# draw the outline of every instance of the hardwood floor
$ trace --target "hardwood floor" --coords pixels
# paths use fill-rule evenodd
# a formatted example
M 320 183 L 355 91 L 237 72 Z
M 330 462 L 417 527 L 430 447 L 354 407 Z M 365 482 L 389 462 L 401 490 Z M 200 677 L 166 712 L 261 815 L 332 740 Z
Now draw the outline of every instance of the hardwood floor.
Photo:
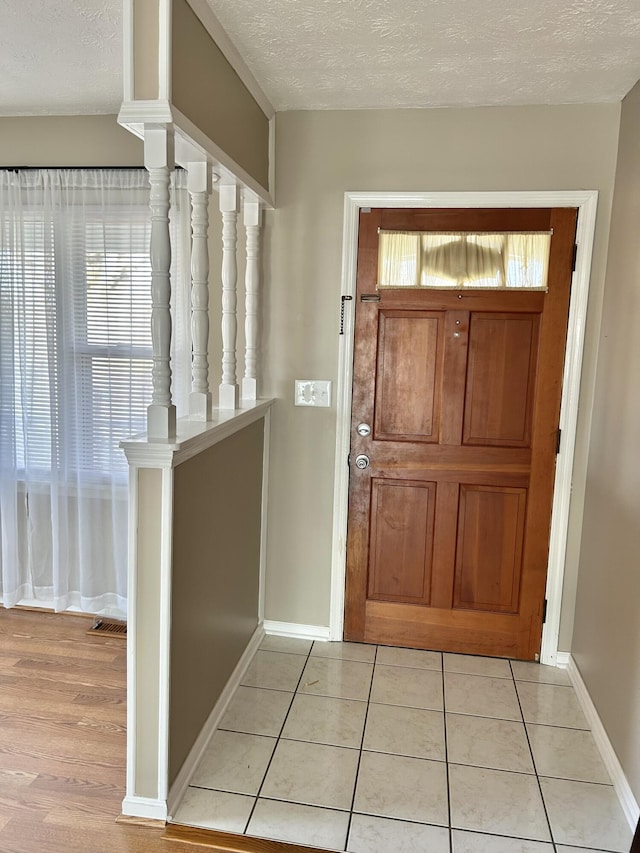
M 189 845 L 165 838 L 164 828 L 134 826 L 117 822 L 125 789 L 126 723 L 126 643 L 121 639 L 86 634 L 91 620 L 78 616 L 0 608 L 0 853 L 178 853 L 211 850 L 211 846 Z

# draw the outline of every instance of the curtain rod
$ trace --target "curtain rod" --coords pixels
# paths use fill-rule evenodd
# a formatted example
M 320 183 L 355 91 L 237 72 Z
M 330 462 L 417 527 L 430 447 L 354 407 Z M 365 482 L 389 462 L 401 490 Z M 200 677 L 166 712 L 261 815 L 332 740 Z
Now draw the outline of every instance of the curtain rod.
M 97 169 L 105 171 L 112 170 L 143 170 L 146 168 L 142 165 L 138 166 L 107 166 L 87 165 L 85 166 L 0 166 L 0 171 L 9 171 L 13 172 L 43 170 L 68 170 L 72 171 L 77 170 Z M 184 168 L 180 166 L 175 166 L 174 171 L 184 171 Z

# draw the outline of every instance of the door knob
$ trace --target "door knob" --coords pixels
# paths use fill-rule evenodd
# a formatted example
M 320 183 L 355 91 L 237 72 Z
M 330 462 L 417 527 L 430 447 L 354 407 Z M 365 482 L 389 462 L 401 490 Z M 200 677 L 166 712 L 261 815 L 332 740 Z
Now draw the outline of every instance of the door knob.
M 355 461 L 356 467 L 360 469 L 364 469 L 368 468 L 370 464 L 370 460 L 368 456 L 364 454 L 361 454 L 356 457 Z

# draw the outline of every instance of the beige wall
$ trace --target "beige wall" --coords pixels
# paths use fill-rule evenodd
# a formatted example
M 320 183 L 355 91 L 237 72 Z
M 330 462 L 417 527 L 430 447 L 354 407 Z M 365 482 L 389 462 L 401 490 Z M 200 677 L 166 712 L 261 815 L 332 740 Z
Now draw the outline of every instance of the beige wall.
M 204 27 L 186 0 L 174 0 L 172 26 L 172 103 L 265 189 L 269 190 L 269 121 Z
M 141 140 L 119 126 L 114 115 L 82 116 L 0 117 L 0 167 L 41 166 L 61 167 L 68 166 L 143 166 L 143 148 Z
M 173 551 L 169 756 L 169 783 L 173 781 L 246 647 L 258 623 L 258 596 L 260 549 L 263 444 L 263 421 L 259 421 L 175 468 Z
M 133 36 L 134 42 L 134 95 L 135 99 L 150 100 L 157 99 L 159 95 L 159 5 L 158 0 L 134 0 Z
M 640 431 L 640 396 L 637 385 L 640 374 L 640 336 L 638 332 L 640 304 L 640 83 L 623 102 L 619 149 L 603 315 L 585 505 L 585 519 L 580 562 L 575 624 L 572 652 L 635 795 L 640 800 L 640 470 L 638 442 Z
M 600 193 L 591 303 L 597 309 L 602 294 L 619 122 L 619 105 L 391 111 L 293 112 L 278 114 L 276 130 L 276 170 L 278 209 L 268 217 L 266 230 L 267 270 L 265 285 L 265 392 L 281 398 L 273 412 L 271 455 L 266 617 L 275 620 L 327 626 L 329 617 L 334 453 L 335 449 L 335 409 L 293 408 L 292 399 L 294 378 L 337 379 L 338 330 L 344 191 L 463 191 L 597 189 Z M 590 311 L 589 343 L 585 361 L 584 407 L 588 413 L 597 335 L 597 311 Z M 571 632 L 575 561 L 569 566 L 562 648 L 568 648 Z M 584 457 L 586 430 L 581 423 L 578 452 Z M 574 524 L 571 541 L 579 542 L 580 529 Z

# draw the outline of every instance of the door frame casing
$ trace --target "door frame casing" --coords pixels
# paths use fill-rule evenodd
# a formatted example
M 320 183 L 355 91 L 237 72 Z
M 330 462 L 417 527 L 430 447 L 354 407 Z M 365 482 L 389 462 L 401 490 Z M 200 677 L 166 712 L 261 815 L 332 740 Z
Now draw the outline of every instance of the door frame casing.
M 354 341 L 354 328 L 359 216 L 362 208 L 405 208 L 574 207 L 578 209 L 576 266 L 572 280 L 560 418 L 562 442 L 556 463 L 546 591 L 547 607 L 546 621 L 543 626 L 540 662 L 554 666 L 557 661 L 563 586 L 583 350 L 598 194 L 595 190 L 563 190 L 559 191 L 393 193 L 345 192 L 342 267 L 342 296 L 351 297 L 351 303 L 345 302 L 344 333 L 339 339 L 336 440 L 330 614 L 330 640 L 342 640 L 344 619 L 349 471 L 347 462 L 350 444 Z

